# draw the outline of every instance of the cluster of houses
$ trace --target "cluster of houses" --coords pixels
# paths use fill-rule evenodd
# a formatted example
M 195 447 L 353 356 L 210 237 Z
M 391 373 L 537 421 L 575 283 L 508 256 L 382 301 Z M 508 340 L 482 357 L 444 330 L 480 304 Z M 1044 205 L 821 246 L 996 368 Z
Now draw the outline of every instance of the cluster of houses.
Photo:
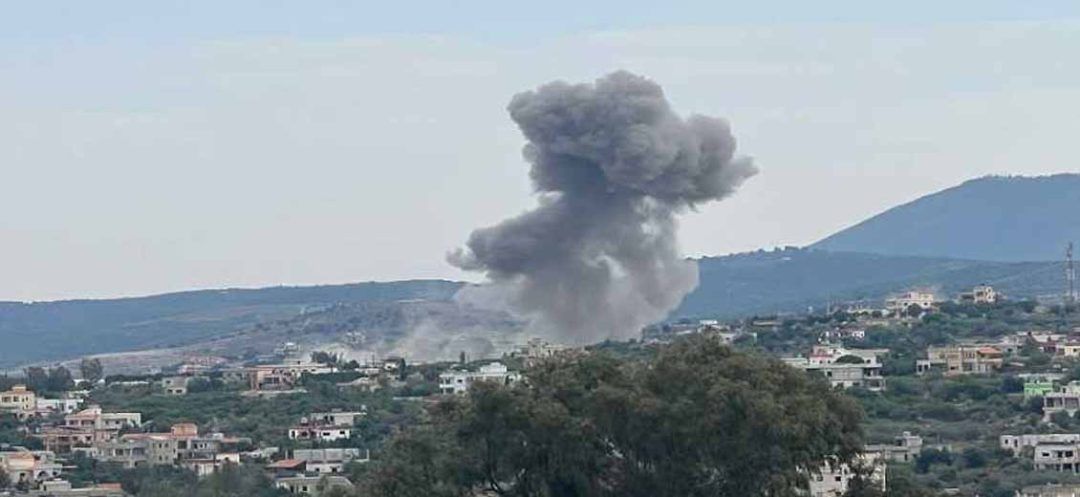
M 841 497 L 847 494 L 851 483 L 858 473 L 857 468 L 861 469 L 871 482 L 883 492 L 886 488 L 886 475 L 888 463 L 892 462 L 907 463 L 915 460 L 924 448 L 923 438 L 908 432 L 904 432 L 895 437 L 892 444 L 881 444 L 867 445 L 853 464 L 824 464 L 816 474 L 810 475 L 808 492 L 810 497 Z
M 42 418 L 57 414 L 72 413 L 81 407 L 85 396 L 88 392 L 70 392 L 63 397 L 51 399 L 39 396 L 22 385 L 16 385 L 9 390 L 0 393 L 0 413 L 13 415 L 18 419 Z
M 220 470 L 224 465 L 275 459 L 279 451 L 275 448 L 255 449 L 252 439 L 228 436 L 221 433 L 202 433 L 194 423 L 177 423 L 165 432 L 142 432 L 143 420 L 140 413 L 107 412 L 94 405 L 82 410 L 65 415 L 59 423 L 45 423 L 30 434 L 42 442 L 45 450 L 31 450 L 20 447 L 0 448 L 0 467 L 19 488 L 27 489 L 26 495 L 75 496 L 97 496 L 110 497 L 124 495 L 118 487 L 73 488 L 65 481 L 62 459 L 78 454 L 105 463 L 112 463 L 127 469 L 149 466 L 173 466 L 185 468 L 202 477 Z M 315 412 L 303 417 L 297 425 L 288 429 L 288 439 L 315 442 L 313 448 L 291 450 L 287 458 L 271 462 L 266 467 L 276 486 L 297 494 L 314 494 L 316 488 L 324 490 L 329 486 L 352 487 L 350 481 L 342 476 L 348 463 L 370 461 L 370 453 L 356 448 L 325 448 L 321 446 L 350 438 L 356 422 L 366 415 L 366 410 L 349 412 L 341 411 Z
M 888 349 L 850 349 L 839 346 L 823 344 L 813 346 L 809 354 L 804 357 L 781 358 L 788 365 L 811 372 L 819 373 L 827 379 L 832 386 L 845 389 L 853 387 L 864 388 L 871 391 L 883 391 L 886 386 L 886 381 L 882 373 L 883 366 L 878 357 L 888 353 Z

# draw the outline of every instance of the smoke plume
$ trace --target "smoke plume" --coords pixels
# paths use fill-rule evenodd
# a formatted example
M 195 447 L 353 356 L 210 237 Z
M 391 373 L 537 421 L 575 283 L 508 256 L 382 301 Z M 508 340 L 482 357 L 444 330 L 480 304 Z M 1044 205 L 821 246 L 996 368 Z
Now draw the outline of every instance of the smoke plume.
M 735 141 L 725 120 L 695 114 L 684 120 L 672 111 L 659 85 L 643 77 L 620 71 L 608 75 L 591 84 L 570 84 L 559 81 L 514 96 L 507 110 L 528 141 L 522 154 L 531 165 L 530 176 L 539 197 L 539 207 L 471 234 L 465 248 L 450 253 L 449 262 L 463 269 L 484 272 L 492 284 L 487 288 L 529 321 L 531 330 L 567 343 L 588 343 L 608 338 L 636 337 L 642 326 L 664 319 L 699 282 L 696 264 L 683 258 L 678 250 L 676 215 L 696 205 L 725 198 L 757 170 L 749 159 L 735 157 Z

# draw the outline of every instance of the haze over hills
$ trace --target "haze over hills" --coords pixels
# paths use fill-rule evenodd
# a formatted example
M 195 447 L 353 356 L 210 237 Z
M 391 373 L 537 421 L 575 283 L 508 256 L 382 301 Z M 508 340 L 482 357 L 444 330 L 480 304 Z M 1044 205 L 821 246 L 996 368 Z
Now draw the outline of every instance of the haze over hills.
M 815 243 L 810 247 L 823 250 L 997 261 L 1040 261 L 1062 260 L 1067 242 L 1080 242 L 1080 174 L 1060 174 L 1040 177 L 1005 177 L 993 176 L 976 179 L 893 208 Z
M 884 299 L 888 294 L 912 288 L 931 288 L 950 295 L 984 282 L 1013 297 L 1060 295 L 1064 286 L 1060 254 L 1067 239 L 1080 240 L 1080 174 L 1036 178 L 992 177 L 977 179 L 890 210 L 804 249 L 792 248 L 699 259 L 700 284 L 670 317 L 734 317 L 821 308 L 828 302 Z M 0 350 L 0 368 L 35 362 L 69 359 L 90 354 L 172 348 L 230 354 L 267 351 L 293 336 L 314 343 L 330 343 L 347 333 L 360 331 L 377 350 L 394 351 L 406 346 L 419 355 L 433 353 L 448 344 L 480 353 L 501 341 L 500 335 L 521 332 L 521 323 L 503 315 L 458 306 L 451 299 L 464 283 L 436 279 L 382 283 L 196 291 L 136 298 L 35 303 L 0 302 L 0 334 L 6 343 Z

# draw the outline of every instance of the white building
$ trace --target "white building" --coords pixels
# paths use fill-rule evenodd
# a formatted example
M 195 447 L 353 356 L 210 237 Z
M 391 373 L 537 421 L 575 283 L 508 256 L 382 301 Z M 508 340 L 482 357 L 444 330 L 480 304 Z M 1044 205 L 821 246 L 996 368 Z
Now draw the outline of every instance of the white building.
M 910 291 L 900 295 L 892 297 L 886 300 L 886 307 L 887 311 L 897 314 L 903 314 L 913 307 L 917 307 L 924 311 L 931 311 L 939 302 L 935 294 L 930 292 L 914 291 Z
M 1002 449 L 1010 451 L 1015 455 L 1019 454 L 1024 448 L 1034 448 L 1044 444 L 1080 444 L 1080 434 L 1023 434 L 1021 435 L 1003 435 L 999 437 L 999 444 Z
M 991 304 L 995 303 L 999 300 L 1000 296 L 992 286 L 986 285 L 977 285 L 970 291 L 962 293 L 960 295 L 959 301 L 962 303 L 985 304 Z
M 452 370 L 441 373 L 439 388 L 443 394 L 463 394 L 467 392 L 471 385 L 477 382 L 494 382 L 508 385 L 520 381 L 521 377 L 518 373 L 509 371 L 507 367 L 501 363 L 495 362 L 480 367 L 478 372 Z
M 810 475 L 809 482 L 809 497 L 842 497 L 848 490 L 851 482 L 857 474 L 850 464 L 826 464 L 815 474 Z M 868 453 L 858 456 L 855 462 L 857 467 L 866 468 L 870 473 L 868 478 L 884 492 L 886 488 L 886 464 L 877 454 Z
M 318 474 L 334 474 L 343 473 L 345 465 L 351 462 L 366 462 L 370 460 L 370 452 L 356 448 L 324 448 L 320 449 L 294 449 L 292 459 L 305 462 L 306 472 Z
M 878 359 L 879 355 L 888 352 L 884 349 L 847 349 L 840 347 L 825 345 L 814 346 L 809 356 L 781 359 L 789 365 L 806 371 L 820 373 L 829 381 L 832 386 L 842 388 L 860 387 L 873 391 L 880 391 L 885 389 L 885 380 L 882 374 L 883 366 Z M 840 360 L 846 356 L 850 359 Z

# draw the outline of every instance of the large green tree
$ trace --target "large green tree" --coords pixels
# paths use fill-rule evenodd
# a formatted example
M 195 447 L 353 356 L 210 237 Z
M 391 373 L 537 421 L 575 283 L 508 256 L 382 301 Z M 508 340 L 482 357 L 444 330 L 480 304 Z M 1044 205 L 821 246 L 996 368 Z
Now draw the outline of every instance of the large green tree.
M 735 351 L 705 337 L 692 337 L 665 348 L 652 360 L 628 361 L 598 353 L 542 363 L 528 372 L 528 383 L 514 386 L 476 383 L 468 396 L 439 404 L 433 411 L 431 424 L 403 434 L 391 445 L 382 461 L 370 472 L 363 491 L 380 497 L 447 496 L 490 494 L 512 497 L 604 497 L 792 496 L 827 456 L 849 460 L 861 446 L 861 411 L 854 402 L 818 380 L 777 361 Z

